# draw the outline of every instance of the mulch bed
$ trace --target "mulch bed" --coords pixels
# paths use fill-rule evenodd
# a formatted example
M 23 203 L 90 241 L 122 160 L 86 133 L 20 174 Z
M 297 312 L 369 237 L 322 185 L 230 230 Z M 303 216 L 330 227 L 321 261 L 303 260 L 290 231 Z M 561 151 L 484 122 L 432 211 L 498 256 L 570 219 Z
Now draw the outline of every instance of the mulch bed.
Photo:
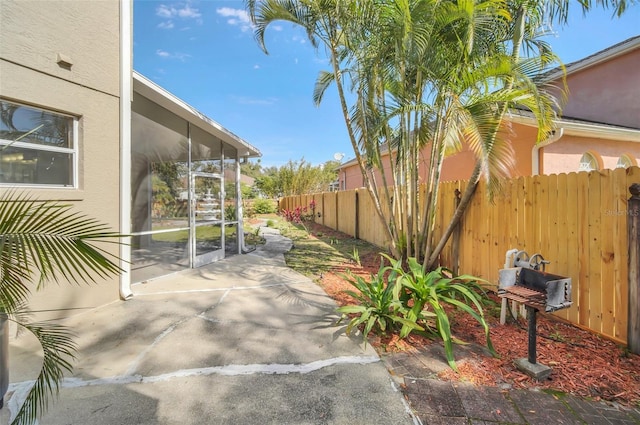
M 640 356 L 630 353 L 622 346 L 592 333 L 560 321 L 549 315 L 538 314 L 537 361 L 553 368 L 550 379 L 542 382 L 536 381 L 516 369 L 513 362 L 518 358 L 527 357 L 527 334 L 526 323 L 523 319 L 511 320 L 505 325 L 500 325 L 496 314 L 487 314 L 487 320 L 490 326 L 492 342 L 500 358 L 495 358 L 481 354 L 475 354 L 458 363 L 459 372 L 448 370 L 439 375 L 444 380 L 472 382 L 480 385 L 497 386 L 507 384 L 514 388 L 539 388 L 559 391 L 593 399 L 610 401 L 633 407 L 640 407 Z M 369 252 L 360 257 L 361 266 L 352 261 L 343 264 L 322 275 L 317 281 L 329 295 L 340 305 L 350 304 L 353 300 L 342 291 L 352 288 L 343 276 L 347 270 L 354 274 L 367 277 L 378 270 L 381 257 L 375 252 Z M 484 345 L 485 339 L 482 327 L 470 316 L 453 312 L 451 316 L 454 336 L 465 342 Z M 411 335 L 403 341 L 396 336 L 377 338 L 370 342 L 380 350 L 413 350 L 428 344 L 440 343 L 420 336 Z M 321 232 L 324 237 L 345 239 L 349 236 L 322 226 L 311 225 L 311 233 Z M 494 294 L 490 295 L 499 306 L 499 298 Z

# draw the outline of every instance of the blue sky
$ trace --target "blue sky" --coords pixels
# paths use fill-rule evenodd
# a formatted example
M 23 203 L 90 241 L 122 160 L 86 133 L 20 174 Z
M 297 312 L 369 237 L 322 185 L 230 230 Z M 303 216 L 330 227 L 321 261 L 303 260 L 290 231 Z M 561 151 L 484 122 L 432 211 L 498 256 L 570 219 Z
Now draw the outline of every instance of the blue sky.
M 345 160 L 353 157 L 335 91 L 331 88 L 318 108 L 313 104 L 312 93 L 318 71 L 329 68 L 322 51 L 316 52 L 301 30 L 283 22 L 267 29 L 266 40 L 269 55 L 264 54 L 255 41 L 243 0 L 170 1 L 134 0 L 134 68 L 141 73 L 261 150 L 263 166 L 279 166 L 290 160 L 304 159 L 317 165 L 333 158 L 335 152 L 345 153 Z M 568 25 L 557 29 L 549 39 L 555 51 L 565 63 L 575 61 L 640 33 L 640 5 L 635 5 L 620 19 L 611 19 L 611 11 L 595 10 L 583 17 L 580 10 L 574 10 Z

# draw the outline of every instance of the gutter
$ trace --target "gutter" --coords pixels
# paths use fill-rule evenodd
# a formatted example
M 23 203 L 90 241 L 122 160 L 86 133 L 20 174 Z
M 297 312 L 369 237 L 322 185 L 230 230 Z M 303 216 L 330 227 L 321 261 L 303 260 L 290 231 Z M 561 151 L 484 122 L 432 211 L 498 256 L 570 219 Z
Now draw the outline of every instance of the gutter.
M 551 136 L 543 141 L 534 145 L 532 149 L 532 175 L 540 175 L 539 150 L 542 148 L 550 145 L 558 141 L 563 136 L 564 132 L 564 128 L 561 126 L 558 130 L 554 130 Z
M 120 128 L 120 235 L 127 235 L 131 233 L 131 110 L 133 88 L 132 83 L 132 0 L 120 0 Z M 121 243 L 119 252 L 121 272 L 119 286 L 119 295 L 122 300 L 126 300 L 134 296 L 131 287 L 131 252 L 130 239 L 125 243 Z

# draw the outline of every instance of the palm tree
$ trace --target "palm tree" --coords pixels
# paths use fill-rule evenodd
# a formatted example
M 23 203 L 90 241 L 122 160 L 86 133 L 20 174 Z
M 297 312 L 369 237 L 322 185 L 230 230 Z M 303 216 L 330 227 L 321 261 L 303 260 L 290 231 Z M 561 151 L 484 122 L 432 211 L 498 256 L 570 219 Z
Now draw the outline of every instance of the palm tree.
M 519 63 L 523 52 L 528 55 L 532 53 L 537 54 L 543 69 L 559 59 L 553 54 L 550 46 L 539 38 L 544 34 L 544 27 L 550 24 L 564 25 L 568 23 L 570 2 L 566 0 L 553 0 L 545 2 L 534 0 L 514 0 L 507 3 L 512 17 L 508 39 L 511 43 L 511 56 L 513 63 Z M 482 161 L 477 161 L 466 188 L 448 226 L 443 233 L 440 240 L 432 251 L 430 257 L 425 259 L 425 264 L 432 268 L 437 259 L 453 231 L 460 221 L 472 198 L 479 182 L 482 169 Z M 587 13 L 595 7 L 601 7 L 605 9 L 613 9 L 613 16 L 621 17 L 630 5 L 639 3 L 635 0 L 580 0 L 576 3 L 581 7 L 583 13 Z M 542 137 L 548 127 L 541 127 L 539 122 L 538 140 Z M 505 115 L 508 105 L 504 103 L 498 114 Z M 516 82 L 511 79 L 506 79 L 507 87 L 512 88 Z M 496 140 L 497 133 L 490 138 Z M 556 109 L 561 109 L 559 104 Z
M 552 130 L 552 121 L 559 102 L 541 88 L 540 74 L 558 59 L 540 38 L 541 23 L 549 17 L 567 20 L 568 1 L 541 2 L 530 0 L 501 1 L 445 0 L 247 0 L 247 6 L 254 22 L 256 42 L 267 52 L 264 36 L 269 25 L 278 20 L 293 22 L 304 28 L 312 44 L 324 47 L 333 69 L 319 74 L 313 100 L 320 102 L 326 89 L 332 84 L 336 85 L 349 137 L 365 183 L 396 258 L 422 257 L 426 268 L 433 268 L 453 228 L 464 212 L 480 179 L 484 177 L 495 191 L 501 178 L 508 175 L 512 154 L 508 139 L 504 135 L 506 111 L 515 107 L 531 111 L 537 121 L 540 141 Z M 460 149 L 464 142 L 470 147 L 478 160 L 470 182 L 448 230 L 440 241 L 432 240 L 441 168 L 445 156 Z M 594 4 L 615 7 L 618 13 L 625 10 L 626 2 L 601 0 L 593 2 L 585 0 L 580 2 L 585 11 Z M 426 164 L 425 194 L 418 190 L 420 163 Z M 391 170 L 389 177 L 384 173 L 382 155 L 386 152 Z M 520 55 L 523 44 L 528 50 L 525 58 Z M 419 156 L 425 148 L 430 152 L 424 159 Z M 349 97 L 345 87 L 352 88 Z M 350 106 L 346 99 L 354 99 Z
M 459 147 L 466 137 L 489 177 L 508 168 L 508 150 L 490 135 L 497 134 L 503 115 L 495 113 L 505 104 L 531 107 L 546 127 L 553 102 L 548 99 L 539 102 L 540 94 L 529 76 L 510 62 L 504 48 L 511 17 L 503 1 L 472 2 L 400 0 L 362 2 L 346 0 L 287 1 L 265 0 L 246 2 L 256 25 L 255 37 L 264 50 L 264 33 L 269 24 L 277 20 L 287 20 L 302 25 L 314 45 L 324 43 L 334 70 L 320 74 L 313 97 L 319 103 L 329 84 L 336 84 L 349 136 L 368 190 L 391 243 L 391 249 L 395 257 L 423 256 L 430 259 L 431 241 L 440 172 L 444 156 Z M 390 157 L 390 183 L 383 172 L 378 183 L 374 169 L 382 170 L 382 150 Z M 425 162 L 428 170 L 425 181 L 427 192 L 422 196 L 418 187 L 420 162 Z M 349 108 L 343 83 L 348 77 L 356 99 Z M 516 88 L 505 86 L 505 78 L 514 78 L 520 82 Z M 428 146 L 431 155 L 421 159 L 420 154 Z
M 41 370 L 12 424 L 32 424 L 45 409 L 51 396 L 56 394 L 65 371 L 70 371 L 76 348 L 71 331 L 62 326 L 49 322 L 34 323 L 29 320 L 28 302 L 32 292 L 44 288 L 50 281 L 75 283 L 92 282 L 120 273 L 120 269 L 116 264 L 117 259 L 94 242 L 117 243 L 117 234 L 109 231 L 107 226 L 72 210 L 71 206 L 53 202 L 34 200 L 27 195 L 8 190 L 0 198 L 0 311 L 4 321 L 12 322 L 31 333 L 38 339 L 43 350 L 43 362 Z

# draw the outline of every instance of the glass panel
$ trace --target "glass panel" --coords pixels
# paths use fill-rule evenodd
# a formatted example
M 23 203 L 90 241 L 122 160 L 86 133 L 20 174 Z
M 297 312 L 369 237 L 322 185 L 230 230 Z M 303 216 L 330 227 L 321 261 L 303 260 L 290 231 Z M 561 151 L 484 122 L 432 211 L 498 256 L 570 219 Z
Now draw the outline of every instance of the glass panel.
M 132 215 L 131 219 L 132 231 L 135 235 L 132 239 L 132 282 L 139 282 L 180 270 L 189 268 L 188 168 L 187 164 L 188 142 L 186 136 L 133 111 L 132 116 L 132 169 L 131 173 L 132 195 Z
M 236 190 L 236 162 L 235 157 L 231 158 L 225 158 L 224 165 L 225 192 L 224 207 L 225 221 L 237 221 L 236 208 L 237 191 Z
M 237 223 L 231 223 L 225 225 L 225 256 L 233 255 L 239 253 L 238 240 L 238 227 Z
M 159 234 L 136 236 L 132 238 L 132 263 L 131 268 L 132 282 L 140 282 L 181 270 L 185 269 L 189 267 L 188 243 L 189 233 L 189 229 L 183 229 Z
M 163 230 L 169 228 L 177 228 L 188 227 L 188 204 L 187 167 L 186 163 L 180 162 L 157 162 L 151 163 L 152 207 L 152 225 L 151 230 Z
M 222 236 L 221 232 L 222 224 L 218 222 L 213 224 L 197 224 L 196 231 L 196 256 L 201 256 L 212 252 L 213 251 L 217 251 L 222 249 Z
M 73 149 L 73 118 L 66 116 L 1 100 L 0 103 L 0 139 L 16 142 L 20 142 L 62 148 L 66 148 Z
M 192 126 L 191 134 L 192 146 L 191 152 L 192 166 L 192 171 L 197 172 L 220 174 L 222 173 L 221 164 L 221 150 L 222 142 L 213 136 L 201 130 L 197 126 Z
M 45 185 L 68 186 L 73 186 L 73 155 L 70 153 L 64 153 L 11 147 L 0 147 L 0 183 Z
M 187 139 L 182 135 L 134 112 L 132 116 L 132 170 L 131 174 L 132 194 L 132 232 L 144 232 L 172 227 L 179 228 L 188 226 L 188 170 L 186 161 L 188 145 Z
M 222 180 L 219 178 L 200 176 L 195 176 L 193 180 L 193 186 L 195 205 L 194 215 L 195 227 L 195 234 L 194 249 L 195 255 L 193 265 L 198 267 L 224 257 L 224 239 L 222 233 L 222 188 L 221 184 Z

